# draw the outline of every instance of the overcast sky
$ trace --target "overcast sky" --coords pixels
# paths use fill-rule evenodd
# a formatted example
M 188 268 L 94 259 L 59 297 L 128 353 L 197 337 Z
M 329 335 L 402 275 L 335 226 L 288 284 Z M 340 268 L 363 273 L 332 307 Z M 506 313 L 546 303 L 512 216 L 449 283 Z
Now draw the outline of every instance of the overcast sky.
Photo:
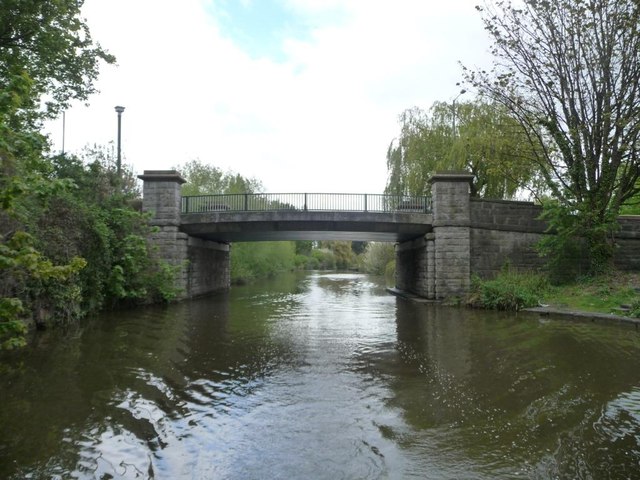
M 414 105 L 427 109 L 435 100 L 450 101 L 460 92 L 461 62 L 471 67 L 488 65 L 488 40 L 474 6 L 479 0 L 119 0 L 86 0 L 83 11 L 94 39 L 117 57 L 117 66 L 104 66 L 97 86 L 101 92 L 91 97 L 89 106 L 78 105 L 66 112 L 65 151 L 76 152 L 86 145 L 115 142 L 117 127 L 116 104 L 126 107 L 122 117 L 122 149 L 125 160 L 138 174 L 147 169 L 169 169 L 194 159 L 261 180 L 267 192 L 354 192 L 381 193 L 386 183 L 386 147 L 399 134 L 398 114 Z M 62 118 L 48 126 L 56 151 L 62 149 Z

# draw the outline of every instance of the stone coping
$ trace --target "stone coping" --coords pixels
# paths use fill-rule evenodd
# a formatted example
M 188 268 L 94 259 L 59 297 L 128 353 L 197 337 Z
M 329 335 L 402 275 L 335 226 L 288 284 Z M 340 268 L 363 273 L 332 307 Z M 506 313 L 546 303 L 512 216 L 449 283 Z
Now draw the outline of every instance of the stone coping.
M 176 182 L 182 184 L 187 182 L 176 170 L 145 170 L 142 175 L 139 175 L 136 177 L 146 182 L 152 181 L 153 182 L 167 182 L 171 181 Z
M 540 314 L 540 316 L 551 317 L 557 317 L 565 319 L 581 320 L 586 321 L 608 323 L 606 324 L 616 323 L 634 326 L 637 331 L 640 326 L 640 319 L 626 316 L 610 314 L 562 309 L 544 306 L 546 307 L 536 307 L 524 309 L 521 311 Z
M 445 173 L 437 173 L 432 176 L 428 182 L 432 184 L 436 182 L 463 182 L 470 183 L 473 181 L 474 175 L 468 173 L 462 172 L 449 172 Z

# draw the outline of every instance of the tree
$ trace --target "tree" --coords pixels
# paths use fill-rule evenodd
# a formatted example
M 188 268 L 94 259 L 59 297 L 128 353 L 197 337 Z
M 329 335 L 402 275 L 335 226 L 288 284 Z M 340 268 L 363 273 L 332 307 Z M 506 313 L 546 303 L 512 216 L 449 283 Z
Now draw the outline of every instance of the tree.
M 341 269 L 348 269 L 354 266 L 356 258 L 354 253 L 352 250 L 350 241 L 332 240 L 325 240 L 320 242 L 320 248 L 330 250 L 335 257 L 336 268 Z
M 392 270 L 391 266 L 395 264 L 395 248 L 393 243 L 375 242 L 370 242 L 367 245 L 364 255 L 363 265 L 366 272 L 377 275 L 384 275 L 387 271 Z
M 589 252 L 592 273 L 598 273 L 607 268 L 613 253 L 613 232 L 621 205 L 639 191 L 640 160 L 640 4 L 635 0 L 523 0 L 514 5 L 509 1 L 496 1 L 479 8 L 493 43 L 494 65 L 490 72 L 465 70 L 467 79 L 483 94 L 504 106 L 518 121 L 526 132 L 546 184 L 553 194 L 558 205 L 548 210 L 548 218 L 559 234 L 559 245 L 574 242 L 576 237 L 585 237 Z
M 30 0 L 3 0 L 0 10 L 0 90 L 5 90 L 13 77 L 26 74 L 32 83 L 28 119 L 54 116 L 73 99 L 86 100 L 95 90 L 95 81 L 98 77 L 100 62 L 115 63 L 115 58 L 92 40 L 88 27 L 83 21 L 80 11 L 84 0 L 60 0 L 52 1 Z M 43 110 L 39 102 L 44 98 Z
M 54 116 L 73 99 L 84 100 L 93 92 L 100 62 L 114 63 L 115 59 L 92 41 L 87 27 L 80 16 L 81 0 L 42 1 L 38 0 L 4 0 L 0 6 L 0 285 L 0 348 L 23 344 L 24 319 L 40 316 L 37 303 L 57 286 L 63 289 L 66 282 L 73 284 L 75 275 L 86 265 L 80 257 L 69 257 L 66 264 L 56 265 L 37 248 L 38 239 L 28 231 L 27 225 L 35 208 L 45 209 L 49 200 L 69 187 L 72 182 L 67 179 L 50 178 L 52 164 L 45 156 L 48 145 L 47 140 L 39 131 L 41 120 Z M 57 297 L 58 302 L 72 301 L 76 291 L 72 286 L 64 291 L 69 294 L 68 298 Z
M 196 159 L 188 162 L 176 168 L 188 181 L 182 187 L 182 195 L 189 195 L 231 194 L 248 193 L 257 193 L 263 189 L 261 182 L 254 178 L 246 178 L 238 174 L 231 172 L 224 172 L 219 168 L 213 165 L 203 163 L 202 161 Z
M 400 115 L 401 131 L 399 139 L 390 146 L 387 155 L 387 165 L 390 173 L 386 191 L 392 194 L 424 195 L 430 191 L 429 180 L 436 171 L 447 170 L 462 170 L 471 172 L 474 176 L 471 191 L 471 195 L 495 198 L 512 198 L 521 187 L 536 188 L 536 169 L 532 161 L 531 146 L 517 121 L 508 114 L 505 108 L 495 103 L 479 100 L 452 105 L 442 102 L 435 102 L 428 113 L 416 108 L 408 109 Z

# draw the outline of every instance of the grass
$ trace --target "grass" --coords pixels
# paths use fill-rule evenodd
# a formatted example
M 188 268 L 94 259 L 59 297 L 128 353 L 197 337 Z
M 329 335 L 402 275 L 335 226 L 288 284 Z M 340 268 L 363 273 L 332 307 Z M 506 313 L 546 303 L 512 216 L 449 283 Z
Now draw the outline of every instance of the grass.
M 640 273 L 614 272 L 614 273 L 594 278 L 586 278 L 572 284 L 551 287 L 543 296 L 542 302 L 556 308 L 604 313 L 623 313 L 620 309 L 624 305 L 630 306 L 636 304 L 640 301 Z
M 506 267 L 497 277 L 491 280 L 474 279 L 471 293 L 466 302 L 470 305 L 482 308 L 504 310 L 519 310 L 532 306 L 545 305 L 560 309 L 590 312 L 623 314 L 640 318 L 640 272 L 617 272 L 593 278 L 583 278 L 573 283 L 552 287 L 543 274 L 513 271 Z

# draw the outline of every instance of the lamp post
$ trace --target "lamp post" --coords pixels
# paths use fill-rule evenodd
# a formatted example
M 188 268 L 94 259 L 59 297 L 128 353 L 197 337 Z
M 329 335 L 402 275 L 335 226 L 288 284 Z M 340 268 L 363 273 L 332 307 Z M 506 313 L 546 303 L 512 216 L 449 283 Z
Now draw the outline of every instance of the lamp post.
M 456 135 L 456 101 L 459 97 L 465 93 L 466 93 L 466 89 L 462 89 L 457 96 L 453 99 L 452 104 L 453 115 L 452 122 L 452 131 L 454 138 Z
M 122 114 L 126 107 L 120 106 L 115 106 L 115 110 L 117 113 L 118 118 L 117 141 L 117 177 L 120 178 L 121 172 L 121 118 Z
M 62 124 L 63 122 L 62 131 L 62 146 L 61 153 L 63 157 L 65 154 L 65 144 L 66 116 L 66 111 L 62 111 Z

